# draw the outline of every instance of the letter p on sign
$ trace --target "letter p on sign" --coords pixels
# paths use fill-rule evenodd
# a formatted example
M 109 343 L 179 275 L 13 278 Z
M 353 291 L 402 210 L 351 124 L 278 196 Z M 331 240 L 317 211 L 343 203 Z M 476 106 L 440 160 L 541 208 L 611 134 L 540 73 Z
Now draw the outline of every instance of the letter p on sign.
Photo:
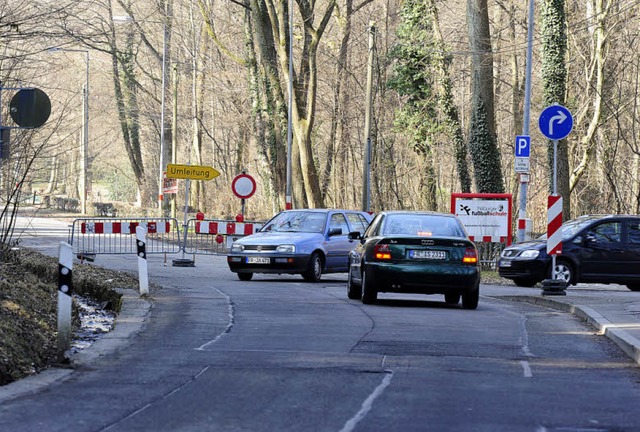
M 516 136 L 515 151 L 515 157 L 530 157 L 530 136 L 526 135 Z

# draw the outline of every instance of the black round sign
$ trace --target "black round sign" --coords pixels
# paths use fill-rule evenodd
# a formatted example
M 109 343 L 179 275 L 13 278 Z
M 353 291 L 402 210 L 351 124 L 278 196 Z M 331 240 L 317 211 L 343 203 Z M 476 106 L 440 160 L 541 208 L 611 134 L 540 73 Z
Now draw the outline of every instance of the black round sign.
M 10 115 L 14 122 L 20 126 L 26 128 L 36 128 L 42 126 L 49 118 L 51 111 L 51 105 L 49 97 L 40 89 L 35 88 L 33 89 L 22 89 L 15 94 L 10 103 Z

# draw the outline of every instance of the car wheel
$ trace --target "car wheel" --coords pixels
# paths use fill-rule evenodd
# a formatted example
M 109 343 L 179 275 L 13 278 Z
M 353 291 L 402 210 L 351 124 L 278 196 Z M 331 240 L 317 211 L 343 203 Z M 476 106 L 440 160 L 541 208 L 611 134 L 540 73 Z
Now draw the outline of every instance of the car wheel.
M 557 260 L 554 272 L 549 275 L 551 279 L 557 279 L 565 281 L 567 285 L 574 283 L 575 276 L 573 268 L 571 264 L 565 260 Z
M 362 275 L 362 286 L 361 288 L 362 292 L 361 299 L 363 304 L 374 304 L 377 300 L 377 290 L 373 281 L 366 275 L 370 272 L 365 268 Z
M 313 252 L 311 256 L 309 261 L 308 268 L 302 275 L 305 280 L 309 282 L 316 282 L 320 281 L 322 274 L 322 260 L 317 252 Z
M 457 293 L 446 293 L 445 296 L 445 302 L 450 305 L 456 305 L 459 303 L 461 295 L 460 294 L 460 293 L 455 292 Z
M 252 279 L 253 275 L 253 273 L 250 273 L 244 272 L 242 273 L 237 273 L 238 277 L 241 281 L 249 281 Z
M 626 285 L 628 289 L 635 292 L 640 291 L 640 284 L 628 284 Z
M 521 287 L 533 287 L 537 282 L 534 280 L 526 278 L 517 278 L 512 280 L 514 282 L 516 286 Z
M 360 299 L 362 295 L 362 291 L 361 287 L 355 285 L 352 278 L 352 272 L 350 267 L 349 266 L 347 285 L 347 294 L 348 298 L 353 300 Z
M 462 305 L 463 309 L 473 310 L 477 308 L 479 301 L 479 284 L 471 291 L 467 291 L 462 294 Z

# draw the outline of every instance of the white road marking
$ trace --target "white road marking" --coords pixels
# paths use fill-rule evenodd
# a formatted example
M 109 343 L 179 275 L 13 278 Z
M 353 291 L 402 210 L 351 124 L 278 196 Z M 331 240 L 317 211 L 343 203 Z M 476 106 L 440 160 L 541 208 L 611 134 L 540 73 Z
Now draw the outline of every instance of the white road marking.
M 365 418 L 365 417 L 371 409 L 374 401 L 379 397 L 390 384 L 393 377 L 393 372 L 386 372 L 382 381 L 365 400 L 362 405 L 361 408 L 356 415 L 347 421 L 340 432 L 349 432 L 353 431 L 359 422 Z
M 221 339 L 225 335 L 230 332 L 234 324 L 235 320 L 235 309 L 230 297 L 223 292 L 216 288 L 213 288 L 219 293 L 224 296 L 227 301 L 228 311 L 228 323 L 224 331 L 219 334 L 213 339 L 197 348 L 195 350 L 203 351 L 209 346 L 215 343 Z

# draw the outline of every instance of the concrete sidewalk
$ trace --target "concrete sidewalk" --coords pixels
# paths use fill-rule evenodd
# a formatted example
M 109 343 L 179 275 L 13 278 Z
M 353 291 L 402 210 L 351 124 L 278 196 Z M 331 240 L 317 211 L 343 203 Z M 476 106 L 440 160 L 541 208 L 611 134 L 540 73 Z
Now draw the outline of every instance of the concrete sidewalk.
M 565 296 L 551 295 L 542 295 L 542 288 L 523 288 L 512 286 L 483 285 L 481 289 L 482 296 L 505 300 L 526 302 L 573 314 L 582 319 L 599 334 L 607 337 L 617 344 L 634 362 L 640 363 L 640 292 L 632 292 L 622 285 L 584 284 L 567 287 Z

